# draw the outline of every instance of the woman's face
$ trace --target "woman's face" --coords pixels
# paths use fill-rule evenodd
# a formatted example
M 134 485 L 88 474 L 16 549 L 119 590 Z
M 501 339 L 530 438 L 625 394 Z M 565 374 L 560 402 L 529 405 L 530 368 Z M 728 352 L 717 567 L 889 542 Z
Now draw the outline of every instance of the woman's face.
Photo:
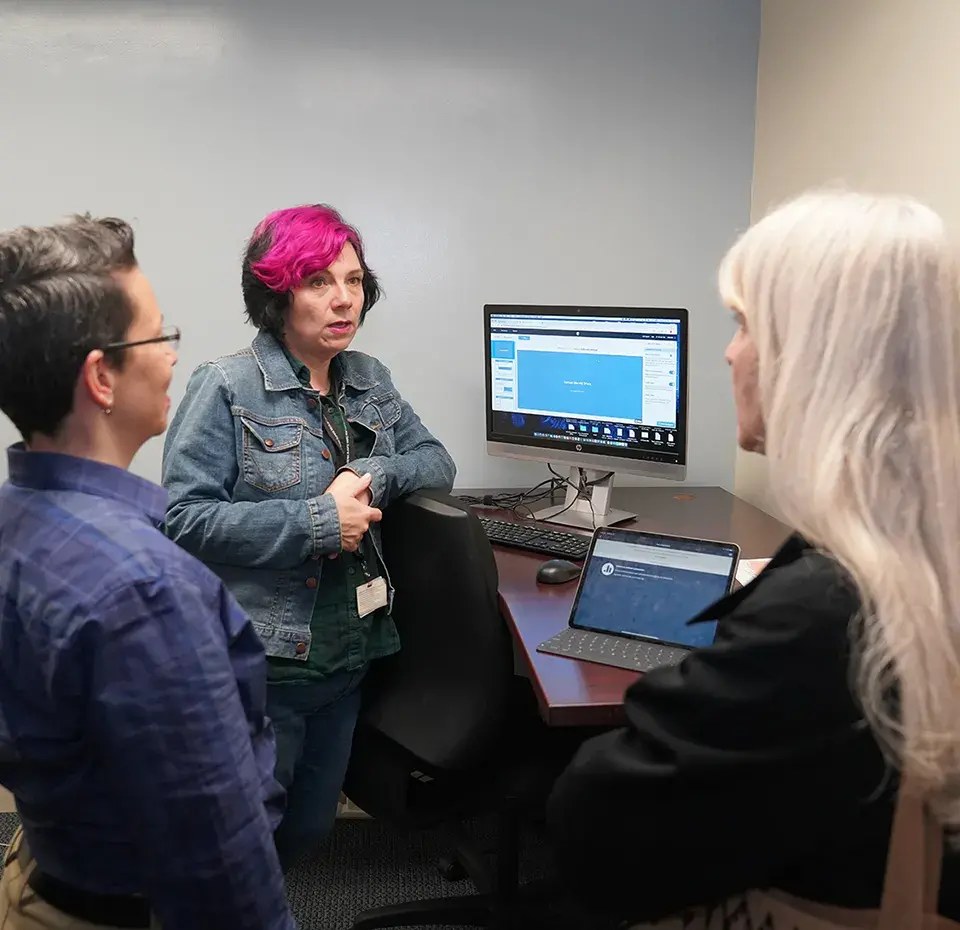
M 347 242 L 338 257 L 327 269 L 313 275 L 292 291 L 285 327 L 286 334 L 294 343 L 310 349 L 312 353 L 330 358 L 349 347 L 356 333 L 364 300 L 362 266 L 353 245 Z
M 123 366 L 115 371 L 111 424 L 137 448 L 149 439 L 160 434 L 166 429 L 170 405 L 168 392 L 177 358 L 175 343 L 168 341 L 132 346 L 123 350 Z M 159 338 L 164 334 L 163 320 L 150 282 L 143 272 L 136 268 L 117 275 L 134 309 L 133 319 L 124 340 L 134 342 Z
M 764 451 L 765 428 L 759 398 L 758 380 L 759 368 L 757 348 L 749 328 L 747 319 L 743 311 L 737 308 L 732 308 L 739 328 L 726 349 L 725 358 L 731 369 L 738 428 L 738 445 L 746 451 L 760 453 Z

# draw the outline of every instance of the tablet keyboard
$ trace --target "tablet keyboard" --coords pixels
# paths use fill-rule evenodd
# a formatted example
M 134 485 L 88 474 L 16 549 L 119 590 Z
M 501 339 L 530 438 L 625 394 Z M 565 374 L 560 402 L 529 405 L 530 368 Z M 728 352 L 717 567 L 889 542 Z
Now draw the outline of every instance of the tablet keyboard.
M 659 667 L 678 664 L 689 651 L 682 648 L 567 627 L 564 631 L 539 645 L 536 651 L 641 672 Z

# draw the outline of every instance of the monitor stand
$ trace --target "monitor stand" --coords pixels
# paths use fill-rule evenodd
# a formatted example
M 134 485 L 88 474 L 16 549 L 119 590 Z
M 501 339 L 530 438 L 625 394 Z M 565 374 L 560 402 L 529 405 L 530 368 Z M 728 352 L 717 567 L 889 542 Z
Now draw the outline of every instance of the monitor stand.
M 613 509 L 609 507 L 614 478 L 613 473 L 587 470 L 572 466 L 566 486 L 565 504 L 548 507 L 533 514 L 536 520 L 591 530 L 604 526 L 609 526 L 636 518 L 636 514 L 626 511 Z M 588 485 L 586 496 L 579 490 L 584 483 Z

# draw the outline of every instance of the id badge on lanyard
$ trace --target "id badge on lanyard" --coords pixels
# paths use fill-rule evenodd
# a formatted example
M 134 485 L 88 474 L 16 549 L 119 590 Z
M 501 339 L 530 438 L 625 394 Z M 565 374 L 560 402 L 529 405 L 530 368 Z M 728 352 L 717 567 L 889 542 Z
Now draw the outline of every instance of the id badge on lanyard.
M 388 602 L 388 591 L 385 579 L 381 577 L 370 579 L 370 572 L 365 558 L 359 550 L 358 555 L 364 576 L 369 580 L 357 587 L 356 594 L 358 615 L 362 618 L 381 608 L 386 607 Z

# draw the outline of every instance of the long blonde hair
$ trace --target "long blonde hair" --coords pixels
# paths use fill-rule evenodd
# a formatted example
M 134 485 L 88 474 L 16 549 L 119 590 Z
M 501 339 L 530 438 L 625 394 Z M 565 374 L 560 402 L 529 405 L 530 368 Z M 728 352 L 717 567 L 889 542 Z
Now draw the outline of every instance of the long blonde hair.
M 843 566 L 859 590 L 863 610 L 854 625 L 857 687 L 865 716 L 889 757 L 922 780 L 945 823 L 960 827 L 960 278 L 956 258 L 937 214 L 911 199 L 840 192 L 808 194 L 777 209 L 747 231 L 723 260 L 719 278 L 724 301 L 743 311 L 758 351 L 760 397 L 772 491 L 788 522 Z

